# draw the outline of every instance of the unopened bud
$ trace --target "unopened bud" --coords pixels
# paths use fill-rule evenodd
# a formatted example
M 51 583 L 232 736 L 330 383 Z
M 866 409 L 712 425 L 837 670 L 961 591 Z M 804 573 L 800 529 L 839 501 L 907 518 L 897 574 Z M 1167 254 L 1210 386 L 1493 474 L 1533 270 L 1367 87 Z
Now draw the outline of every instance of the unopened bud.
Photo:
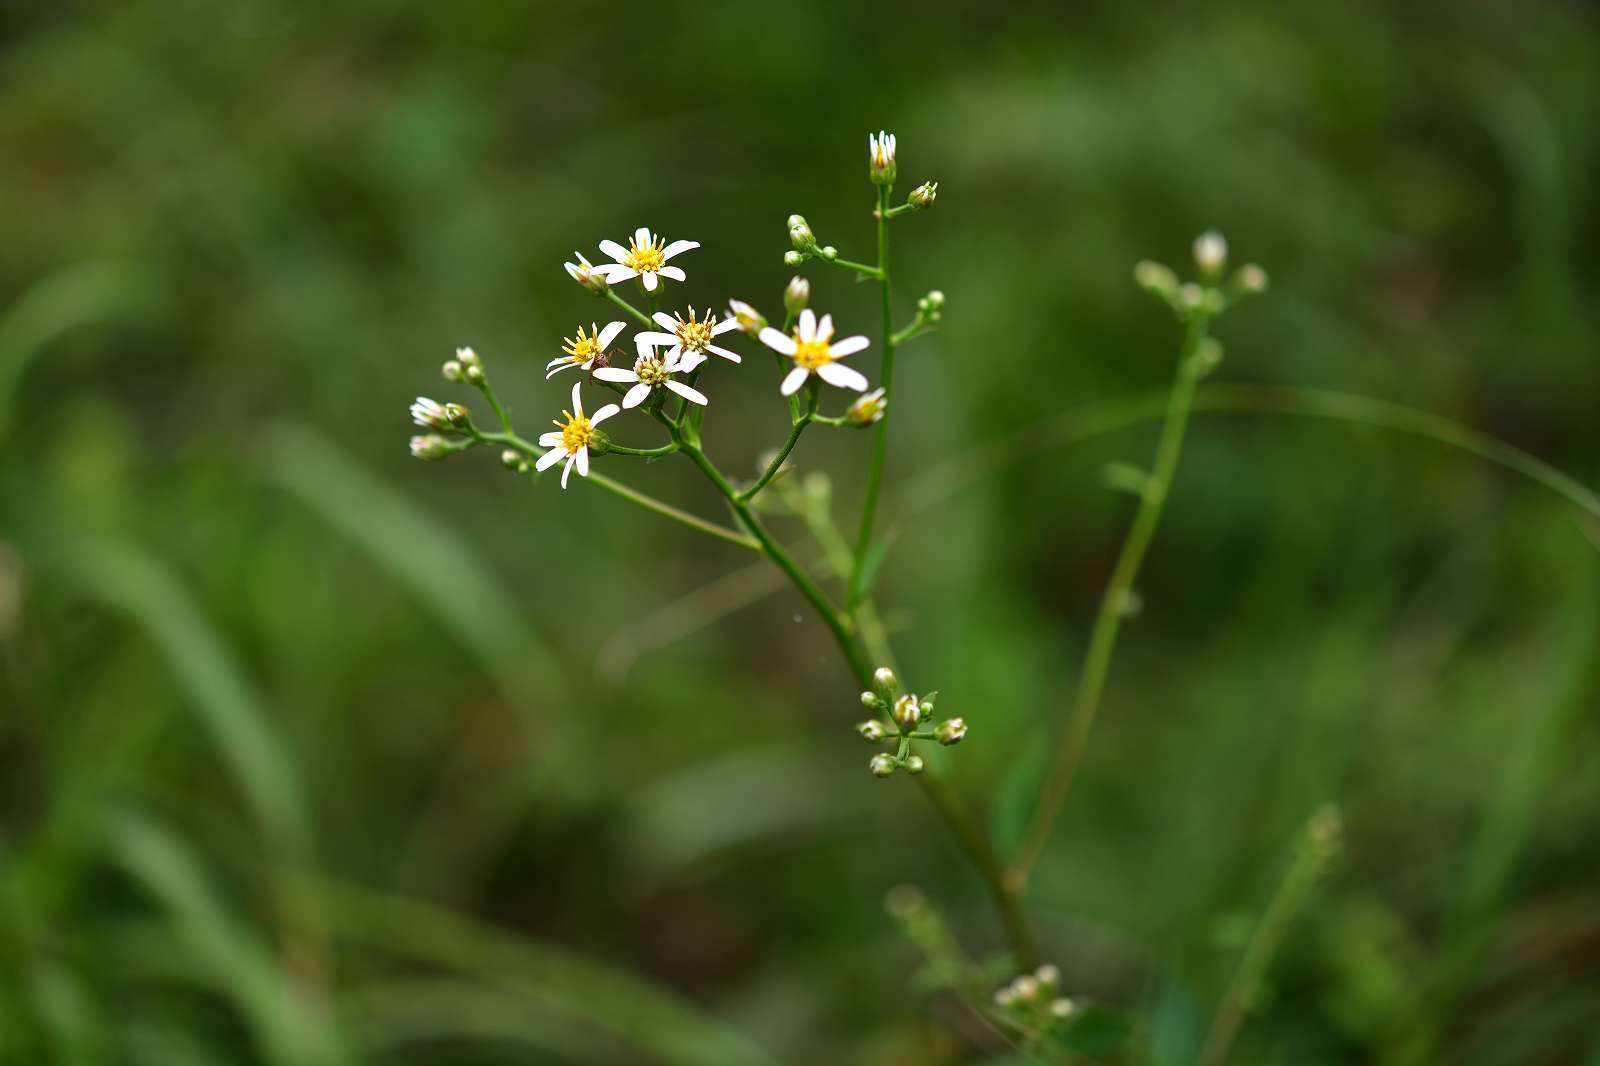
M 828 245 L 818 249 L 817 254 L 826 261 L 831 262 L 835 260 L 838 255 L 838 249 L 834 246 Z
M 425 428 L 440 429 L 448 429 L 451 421 L 448 411 L 450 405 L 442 405 L 432 399 L 420 396 L 410 405 L 409 412 L 414 423 Z
M 811 287 L 809 282 L 806 278 L 796 275 L 788 282 L 783 294 L 783 300 L 786 311 L 792 315 L 797 315 L 809 305 Z
M 869 135 L 869 178 L 874 184 L 888 186 L 894 183 L 897 172 L 895 155 L 896 151 L 896 139 L 894 135 L 881 131 L 876 135 Z
M 907 772 L 914 775 L 922 773 L 925 768 L 925 760 L 919 755 L 908 755 L 904 762 L 904 765 Z
M 1037 998 L 1040 990 L 1039 983 L 1035 977 L 1031 975 L 1024 974 L 1017 977 L 1011 982 L 1010 989 L 1015 999 L 1025 1002 L 1030 1002 Z
M 446 380 L 453 382 L 459 382 L 463 380 L 463 368 L 460 362 L 452 359 L 445 362 L 441 368 L 441 373 Z
M 1227 243 L 1223 235 L 1215 231 L 1208 231 L 1196 238 L 1193 245 L 1193 255 L 1200 274 L 1207 280 L 1214 280 L 1220 276 L 1226 265 L 1228 253 Z
M 1052 1016 L 1058 1019 L 1064 1019 L 1071 1016 L 1076 1010 L 1076 1004 L 1068 997 L 1059 997 L 1050 1002 L 1049 1009 Z
M 502 450 L 501 457 L 502 464 L 508 469 L 515 471 L 519 466 L 523 465 L 523 461 L 520 455 L 517 451 L 510 449 Z
M 899 697 L 894 703 L 892 713 L 895 720 L 905 730 L 913 729 L 921 720 L 921 708 L 915 695 L 909 693 Z
M 967 734 L 967 726 L 963 718 L 957 717 L 942 721 L 935 729 L 935 735 L 940 744 L 947 746 L 952 746 L 961 742 Z
M 1046 963 L 1037 968 L 1034 975 L 1042 987 L 1053 988 L 1059 984 L 1060 976 L 1060 970 L 1053 964 Z
M 729 300 L 729 313 L 736 321 L 741 331 L 753 336 L 759 334 L 760 330 L 767 325 L 766 319 L 752 306 L 742 301 L 736 300 Z
M 804 263 L 806 259 L 805 253 L 795 250 L 791 250 L 784 253 L 783 260 L 784 264 L 791 267 L 800 265 Z
M 476 366 L 481 367 L 481 359 L 472 347 L 461 347 L 456 350 L 456 359 L 462 367 L 467 368 Z
M 876 720 L 869 720 L 859 723 L 856 728 L 859 734 L 869 743 L 875 743 L 883 740 L 886 735 L 886 730 L 882 723 Z
M 1014 1000 L 1014 996 L 1009 987 L 1005 987 L 996 991 L 993 998 L 995 1005 L 1002 1009 L 1009 1009 L 1013 1004 Z
M 924 210 L 932 206 L 936 200 L 937 190 L 937 182 L 926 182 L 912 190 L 908 197 L 907 203 L 916 210 Z
M 1197 375 L 1202 376 L 1209 374 L 1219 366 L 1223 358 L 1224 350 L 1221 342 L 1214 338 L 1209 336 L 1202 339 L 1196 347 L 1193 355 L 1194 369 Z
M 596 456 L 608 454 L 610 439 L 605 431 L 591 427 L 587 444 L 590 454 Z
M 463 405 L 456 403 L 447 403 L 444 407 L 444 415 L 452 426 L 463 427 L 469 424 L 471 420 L 469 411 Z
M 1266 273 L 1258 264 L 1250 263 L 1241 267 L 1235 275 L 1234 286 L 1241 293 L 1253 295 L 1258 295 L 1268 290 L 1269 280 Z
M 936 314 L 942 310 L 945 304 L 945 296 L 941 290 L 930 290 L 918 303 L 918 309 L 926 314 Z
M 881 421 L 886 412 L 888 404 L 884 389 L 880 387 L 857 398 L 848 409 L 847 416 L 854 425 L 862 427 Z
M 791 223 L 789 230 L 789 238 L 794 249 L 801 251 L 807 251 L 815 246 L 815 239 L 812 228 L 801 218 L 798 223 Z
M 435 460 L 445 457 L 451 450 L 450 445 L 443 437 L 436 434 L 412 436 L 408 444 L 413 457 L 424 460 Z
M 1134 269 L 1134 277 L 1137 284 L 1142 288 L 1166 300 L 1171 300 L 1178 289 L 1178 280 L 1173 271 L 1164 265 L 1153 261 L 1146 260 L 1138 263 Z
M 870 691 L 863 691 L 860 695 L 860 701 L 862 705 L 870 709 L 877 709 L 882 707 L 884 701 L 879 698 L 876 694 Z
M 899 684 L 897 677 L 889 667 L 885 666 L 875 670 L 872 676 L 873 689 L 883 700 L 889 700 L 898 692 Z
M 1187 310 L 1198 310 L 1205 301 L 1205 291 L 1197 283 L 1189 282 L 1183 284 L 1178 291 L 1178 299 L 1181 306 Z
M 465 366 L 464 377 L 467 382 L 476 386 L 480 386 L 485 380 L 485 375 L 480 364 L 473 364 Z
M 880 753 L 873 756 L 869 761 L 869 770 L 875 776 L 881 778 L 888 778 L 895 770 L 895 759 L 887 753 Z

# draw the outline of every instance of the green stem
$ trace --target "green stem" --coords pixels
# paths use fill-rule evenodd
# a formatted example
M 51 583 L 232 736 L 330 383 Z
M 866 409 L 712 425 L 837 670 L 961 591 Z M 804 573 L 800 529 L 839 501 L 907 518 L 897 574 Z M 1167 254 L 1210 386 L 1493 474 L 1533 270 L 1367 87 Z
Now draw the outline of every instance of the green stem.
M 851 270 L 863 276 L 882 280 L 884 276 L 884 268 L 882 264 L 877 267 L 859 263 L 839 257 L 830 260 L 817 256 L 824 262 Z M 883 195 L 880 191 L 880 201 Z M 880 218 L 880 229 L 882 222 Z
M 650 458 L 659 457 L 675 453 L 680 448 L 675 442 L 653 448 L 643 449 L 628 447 L 611 442 L 607 442 L 605 449 L 606 453 Z
M 608 288 L 604 294 L 604 298 L 619 307 L 648 329 L 655 329 L 660 328 L 650 317 L 623 298 L 616 294 L 614 290 Z
M 891 406 L 876 428 L 852 570 L 847 589 L 846 608 L 853 611 L 861 596 L 866 557 L 869 549 L 886 456 L 889 416 L 893 410 Z M 892 386 L 895 345 L 892 317 L 887 209 L 890 190 L 888 186 L 880 186 L 877 222 L 878 257 L 883 321 L 882 333 L 884 346 L 880 384 L 886 401 L 892 399 Z
M 795 446 L 800 436 L 810 421 L 810 416 L 801 416 L 800 420 L 794 423 L 788 436 L 774 457 L 764 470 L 756 482 L 737 497 L 738 502 L 745 503 L 751 500 L 773 480 Z
M 1141 564 L 1158 525 L 1178 462 L 1200 372 L 1194 355 L 1206 334 L 1207 317 L 1197 313 L 1188 324 L 1153 463 L 1140 503 L 1099 606 L 1071 710 L 1040 801 L 1007 872 L 1008 885 L 1019 892 L 1049 836 L 1085 748 L 1099 706 L 1119 632 Z

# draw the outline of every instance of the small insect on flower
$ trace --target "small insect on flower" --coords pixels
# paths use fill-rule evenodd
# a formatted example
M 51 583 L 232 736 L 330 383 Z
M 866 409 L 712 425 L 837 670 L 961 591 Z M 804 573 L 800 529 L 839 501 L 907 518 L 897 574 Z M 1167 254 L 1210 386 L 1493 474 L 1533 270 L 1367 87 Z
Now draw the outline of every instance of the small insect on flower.
M 656 345 L 646 338 L 660 334 L 642 333 L 635 336 L 638 355 L 632 370 L 616 367 L 597 369 L 594 373 L 599 380 L 634 384 L 623 397 L 622 407 L 630 410 L 643 402 L 655 387 L 664 387 L 692 402 L 703 406 L 708 403 L 707 398 L 695 389 L 673 379 L 672 374 L 692 368 L 683 361 L 688 357 L 678 348 L 674 348 L 664 357 L 657 353 Z
M 588 332 L 580 324 L 575 338 L 565 338 L 562 347 L 567 355 L 551 360 L 547 365 L 546 380 L 562 370 L 575 367 L 587 370 L 593 368 L 596 357 L 604 353 L 626 325 L 623 321 L 612 321 L 602 329 L 591 323 Z
M 596 426 L 619 412 L 616 404 L 608 404 L 595 411 L 592 416 L 585 414 L 581 401 L 581 381 L 573 384 L 570 411 L 563 411 L 564 420 L 553 420 L 558 430 L 542 434 L 538 440 L 539 445 L 550 450 L 540 457 L 535 465 L 538 471 L 543 472 L 565 458 L 566 462 L 561 479 L 562 488 L 566 487 L 570 472 L 575 464 L 580 476 L 587 476 L 589 465 L 589 445 L 597 434 Z
M 895 159 L 896 143 L 895 135 L 881 131 L 876 135 L 869 134 L 869 176 L 875 184 L 888 185 L 893 184 L 896 174 L 896 163 Z
M 707 310 L 705 318 L 697 318 L 695 310 L 691 306 L 689 318 L 685 320 L 680 314 L 669 315 L 664 312 L 655 312 L 654 321 L 669 332 L 646 331 L 635 335 L 636 341 L 647 341 L 653 345 L 668 346 L 667 358 L 679 362 L 683 371 L 692 371 L 707 359 L 707 353 L 715 354 L 736 364 L 742 362 L 741 355 L 711 343 L 712 338 L 739 328 L 739 322 L 733 318 L 719 319 Z
M 760 332 L 760 340 L 769 347 L 793 359 L 795 364 L 783 381 L 780 390 L 784 396 L 795 394 L 813 372 L 829 384 L 863 393 L 868 387 L 868 380 L 857 371 L 841 365 L 835 361 L 863 350 L 869 346 L 868 338 L 861 335 L 852 336 L 836 342 L 831 341 L 834 328 L 831 315 L 823 315 L 819 322 L 813 311 L 806 309 L 800 313 L 796 330 L 791 337 L 768 326 Z
M 639 276 L 646 291 L 653 292 L 657 289 L 661 277 L 683 282 L 686 276 L 681 268 L 664 265 L 680 253 L 700 247 L 699 242 L 680 240 L 667 244 L 644 226 L 634 232 L 630 248 L 625 248 L 612 240 L 602 240 L 599 249 L 615 261 L 593 268 L 593 272 L 613 285 Z
M 758 334 L 767 324 L 767 319 L 751 305 L 741 300 L 729 299 L 729 317 L 736 322 L 739 329 L 744 332 L 753 336 Z

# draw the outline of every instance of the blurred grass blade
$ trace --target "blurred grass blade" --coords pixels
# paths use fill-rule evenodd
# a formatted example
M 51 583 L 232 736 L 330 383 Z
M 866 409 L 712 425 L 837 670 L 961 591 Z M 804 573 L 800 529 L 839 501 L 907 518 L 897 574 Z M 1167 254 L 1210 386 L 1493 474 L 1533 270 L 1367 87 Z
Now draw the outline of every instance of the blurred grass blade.
M 158 561 L 122 542 L 103 540 L 78 543 L 67 550 L 62 567 L 90 598 L 134 618 L 161 650 L 189 694 L 196 712 L 268 838 L 298 857 L 310 851 L 311 821 L 300 782 L 286 745 L 274 730 L 269 713 L 223 643 L 176 577 Z
M 534 697 L 565 701 L 572 691 L 562 666 L 491 573 L 457 535 L 364 468 L 329 439 L 306 426 L 280 423 L 270 431 L 267 462 L 268 473 L 368 552 L 415 593 L 493 677 L 513 703 L 523 708 Z
M 230 914 L 210 885 L 200 863 L 171 832 L 142 817 L 126 814 L 112 826 L 112 851 L 144 889 L 171 913 L 176 939 L 246 1019 L 267 1061 L 288 1066 L 321 1066 L 347 1060 L 332 1027 L 319 1008 L 300 993 L 269 950 Z
M 334 933 L 368 949 L 458 971 L 522 994 L 546 1010 L 599 1027 L 674 1066 L 771 1066 L 777 1061 L 748 1040 L 679 997 L 631 974 L 574 953 L 536 942 L 429 905 L 313 877 L 308 888 L 322 894 Z
M 26 367 L 51 340 L 75 328 L 124 313 L 142 310 L 154 302 L 158 293 L 144 272 L 134 265 L 111 260 L 90 260 L 66 267 L 40 280 L 0 315 L 0 439 L 6 435 L 13 412 L 13 398 Z
M 367 1049 L 382 1055 L 405 1051 L 410 1045 L 425 1045 L 445 1039 L 528 1046 L 551 1051 L 572 1062 L 630 1061 L 622 1049 L 599 1046 L 593 1029 L 551 1016 L 530 1004 L 526 996 L 471 981 L 446 978 L 410 978 L 385 981 L 359 989 L 354 998 L 355 1027 L 367 1035 Z

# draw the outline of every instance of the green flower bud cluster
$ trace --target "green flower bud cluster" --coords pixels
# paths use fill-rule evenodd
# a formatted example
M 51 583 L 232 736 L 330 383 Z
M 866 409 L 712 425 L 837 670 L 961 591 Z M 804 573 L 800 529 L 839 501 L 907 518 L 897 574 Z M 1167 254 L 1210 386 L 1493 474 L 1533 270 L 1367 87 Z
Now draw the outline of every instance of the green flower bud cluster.
M 1079 1007 L 1072 999 L 1060 995 L 1060 970 L 1052 964 L 1044 964 L 1031 973 L 1022 973 L 995 992 L 993 999 L 994 1006 L 1002 1021 L 1028 1032 L 1043 1032 L 1067 1022 L 1079 1013 Z
M 925 769 L 925 759 L 911 751 L 913 742 L 933 740 L 944 746 L 952 746 L 964 739 L 967 729 L 964 719 L 958 717 L 947 719 L 928 729 L 934 719 L 936 691 L 921 696 L 912 692 L 902 692 L 899 680 L 889 667 L 879 667 L 872 676 L 872 688 L 860 694 L 861 705 L 875 712 L 888 714 L 889 721 L 874 718 L 859 722 L 855 729 L 868 743 L 875 744 L 891 741 L 896 744 L 896 753 L 879 752 L 869 760 L 869 770 L 877 777 L 889 777 L 899 768 L 916 775 Z
M 1134 278 L 1139 287 L 1165 302 L 1184 323 L 1198 316 L 1209 318 L 1221 313 L 1243 298 L 1265 292 L 1268 284 L 1267 275 L 1261 267 L 1252 263 L 1241 266 L 1225 280 L 1228 258 L 1228 244 L 1223 235 L 1215 231 L 1209 231 L 1196 238 L 1193 249 L 1197 280 L 1182 283 L 1172 268 L 1153 261 L 1141 261 L 1134 268 Z M 1220 349 L 1215 349 L 1200 360 L 1197 369 L 1203 373 L 1214 367 L 1220 359 Z

